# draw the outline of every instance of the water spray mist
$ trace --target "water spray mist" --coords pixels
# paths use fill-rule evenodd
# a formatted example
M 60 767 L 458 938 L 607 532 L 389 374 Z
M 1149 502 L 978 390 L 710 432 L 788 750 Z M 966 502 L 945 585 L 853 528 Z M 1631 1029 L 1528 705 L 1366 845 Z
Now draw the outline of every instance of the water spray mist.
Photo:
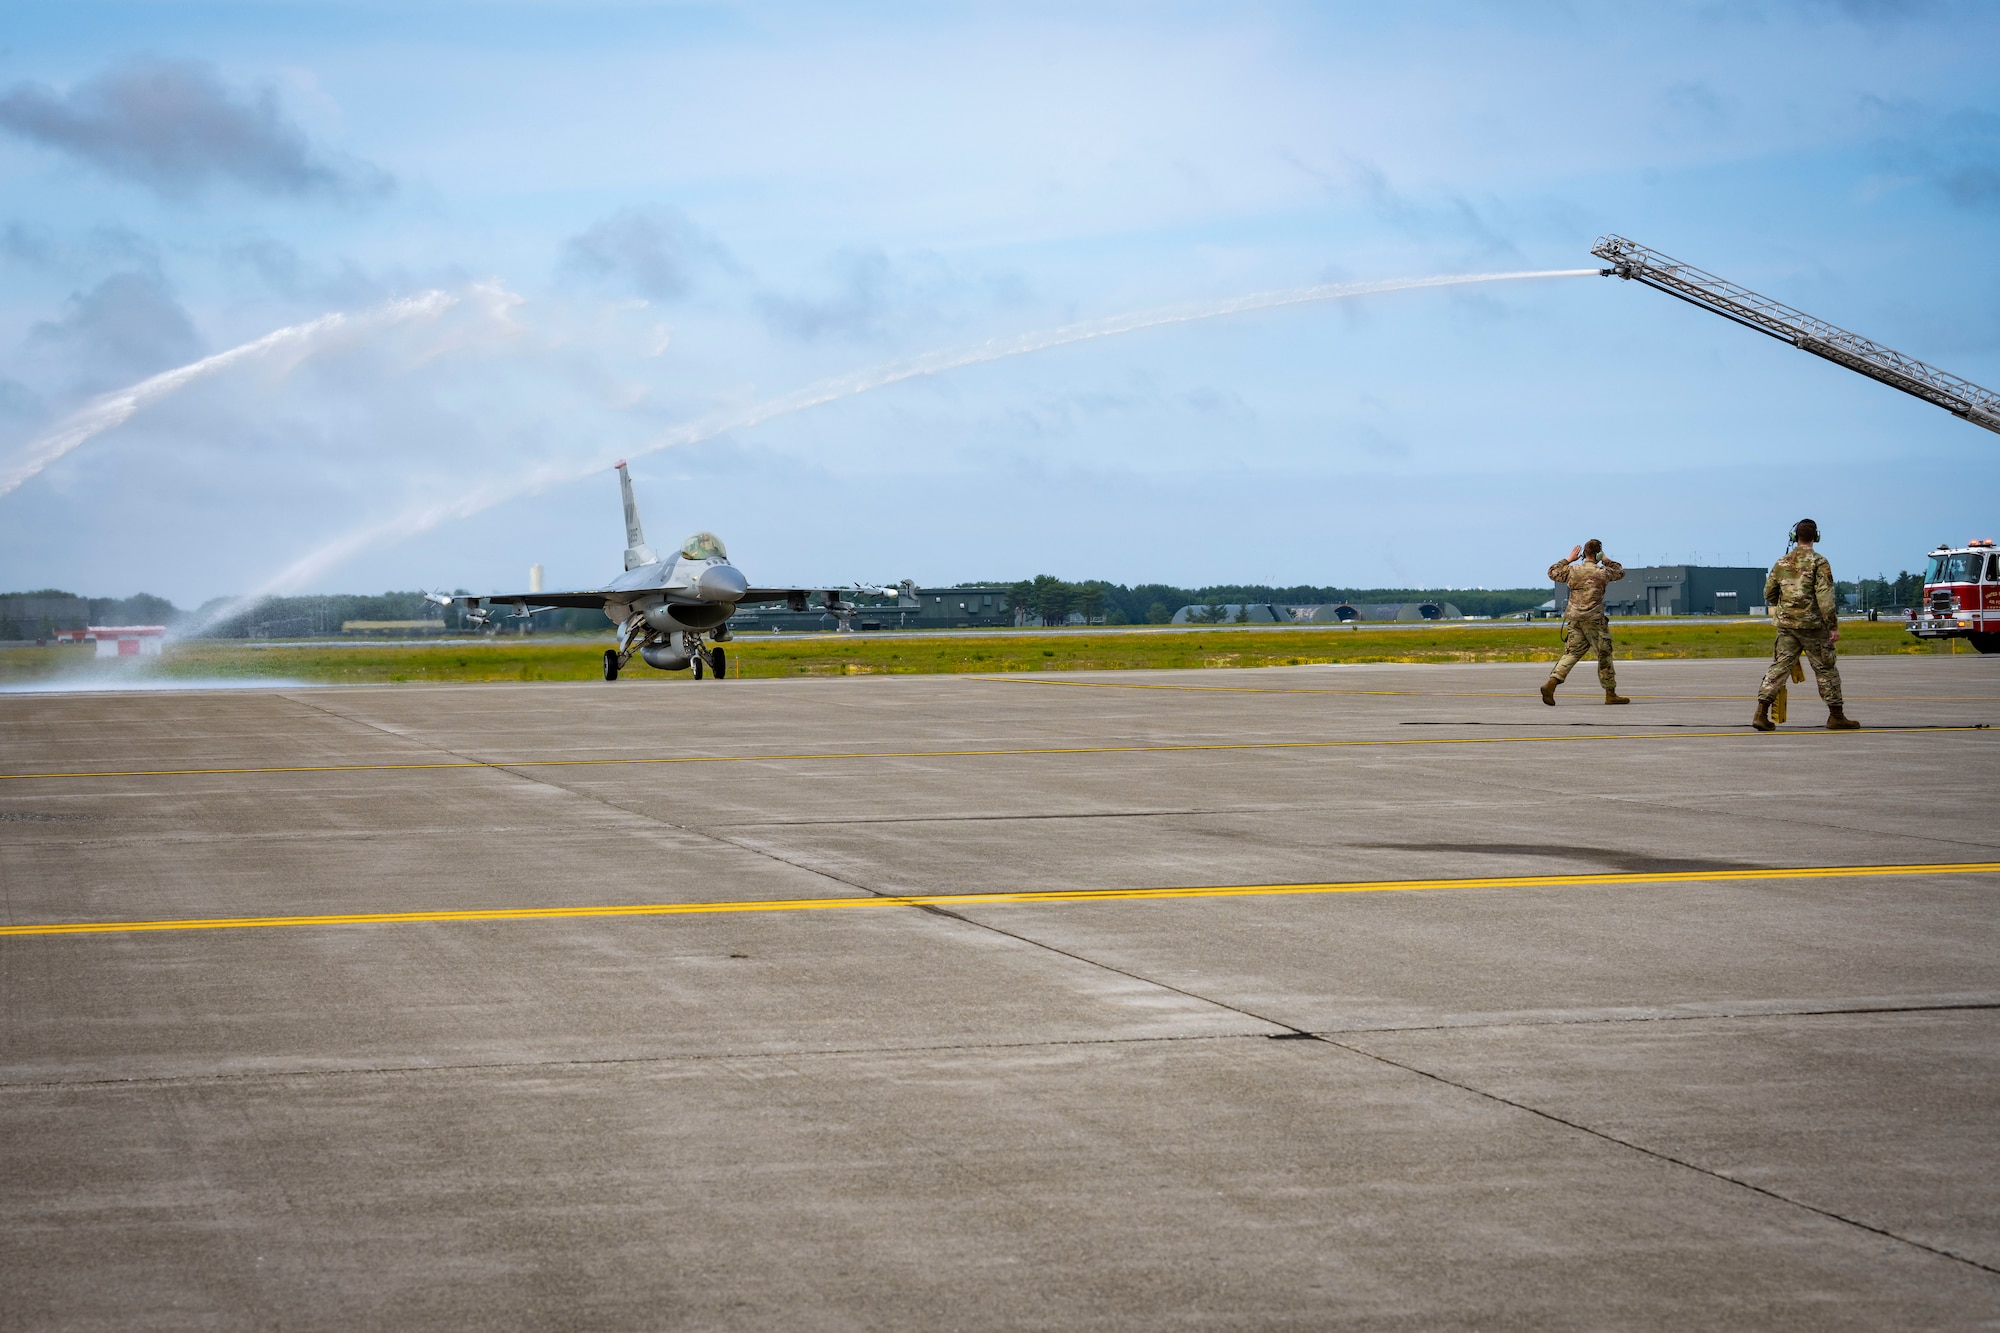
M 1105 337 L 1248 312 L 1399 291 L 1598 275 L 1596 268 L 1387 279 L 1373 282 L 1326 284 L 1138 311 L 990 341 L 964 349 L 937 352 L 817 382 L 759 404 L 714 414 L 683 425 L 646 444 L 623 450 L 627 459 L 692 444 L 905 381 Z M 294 589 L 364 551 L 384 548 L 451 522 L 470 518 L 502 503 L 605 471 L 608 459 L 584 466 L 547 464 L 521 476 L 460 492 L 450 499 L 411 509 L 348 534 L 312 551 L 257 587 L 176 631 L 188 638 L 268 597 Z
M 250 360 L 281 352 L 308 356 L 341 335 L 363 334 L 412 320 L 436 317 L 460 302 L 459 296 L 435 290 L 391 301 L 361 314 L 332 313 L 298 325 L 283 328 L 241 345 L 151 377 L 129 387 L 99 397 L 45 435 L 29 443 L 17 456 L 0 466 L 0 498 L 12 492 L 54 462 L 99 434 L 125 423 L 140 410 L 193 383 Z

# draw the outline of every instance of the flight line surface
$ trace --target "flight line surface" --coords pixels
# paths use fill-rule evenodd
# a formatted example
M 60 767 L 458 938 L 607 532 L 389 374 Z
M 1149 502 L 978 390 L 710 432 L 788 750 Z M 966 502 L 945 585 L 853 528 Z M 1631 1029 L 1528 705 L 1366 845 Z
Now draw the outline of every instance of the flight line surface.
M 1828 734 L 1805 688 L 1775 736 L 1746 727 L 1758 663 L 1726 660 L 1621 663 L 1626 709 L 1572 682 L 1552 711 L 1534 697 L 1540 665 L 1371 665 L 1231 671 L 382 687 L 0 697 L 0 1289 L 5 1327 L 538 1327 L 1974 1327 L 2000 1318 L 2000 819 L 2000 658 L 1921 656 L 1843 662 L 1858 733 Z

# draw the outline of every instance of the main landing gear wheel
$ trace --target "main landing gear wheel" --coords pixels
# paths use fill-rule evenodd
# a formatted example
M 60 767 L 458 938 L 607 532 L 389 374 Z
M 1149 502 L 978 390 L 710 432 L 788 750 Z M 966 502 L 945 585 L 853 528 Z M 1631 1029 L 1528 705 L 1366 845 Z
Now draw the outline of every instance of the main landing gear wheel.
M 618 679 L 619 673 L 619 667 L 618 656 L 615 650 L 606 650 L 603 655 L 603 678 L 607 681 L 614 681 Z
M 692 657 L 691 664 L 692 677 L 696 680 L 702 679 L 704 674 L 704 656 L 698 652 Z
M 1968 637 L 1972 645 L 1979 653 L 1984 654 L 2000 653 L 2000 633 L 1993 632 L 1972 633 Z
M 711 654 L 711 661 L 714 677 L 719 680 L 726 678 L 727 662 L 726 650 L 720 647 L 716 647 Z

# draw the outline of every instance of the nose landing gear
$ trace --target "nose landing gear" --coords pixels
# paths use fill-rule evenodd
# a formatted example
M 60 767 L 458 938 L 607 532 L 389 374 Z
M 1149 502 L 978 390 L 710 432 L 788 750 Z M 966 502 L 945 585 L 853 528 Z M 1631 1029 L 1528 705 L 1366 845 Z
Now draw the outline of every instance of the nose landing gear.
M 706 670 L 712 673 L 716 680 L 725 679 L 727 672 L 727 659 L 726 650 L 718 646 L 705 651 L 697 648 L 691 657 L 690 668 L 694 679 L 699 680 L 703 678 Z
M 702 630 L 680 629 L 665 633 L 653 633 L 642 615 L 633 615 L 620 626 L 618 646 L 603 653 L 603 676 L 606 681 L 615 681 L 630 658 L 637 652 L 650 665 L 666 672 L 686 668 L 697 681 L 712 672 L 717 680 L 727 676 L 727 652 L 718 643 L 710 647 Z M 728 638 L 725 627 L 717 633 Z

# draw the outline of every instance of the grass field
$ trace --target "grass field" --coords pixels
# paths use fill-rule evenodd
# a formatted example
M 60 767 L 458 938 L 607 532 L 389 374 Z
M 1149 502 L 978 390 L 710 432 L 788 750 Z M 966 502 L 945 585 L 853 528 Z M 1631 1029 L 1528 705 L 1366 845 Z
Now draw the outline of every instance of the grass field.
M 882 637 L 864 633 L 761 640 L 745 635 L 729 643 L 731 675 L 752 678 L 841 675 L 1245 667 L 1318 663 L 1551 661 L 1560 653 L 1560 631 L 1553 622 L 1458 624 L 1421 629 L 1222 628 L 1164 631 L 970 631 L 921 637 Z M 98 662 L 78 647 L 0 649 L 0 686 L 61 678 L 84 684 L 128 678 L 219 680 L 279 679 L 313 683 L 445 682 L 597 679 L 608 638 L 502 638 L 462 644 L 320 643 L 266 647 L 238 641 L 174 643 L 160 659 Z M 1613 625 L 1620 659 L 1768 656 L 1773 640 L 1769 625 L 1690 619 Z M 1949 644 L 1918 642 L 1897 623 L 1855 621 L 1842 625 L 1842 655 L 1949 652 Z M 635 662 L 627 670 L 630 680 L 686 680 L 686 673 L 657 673 Z

